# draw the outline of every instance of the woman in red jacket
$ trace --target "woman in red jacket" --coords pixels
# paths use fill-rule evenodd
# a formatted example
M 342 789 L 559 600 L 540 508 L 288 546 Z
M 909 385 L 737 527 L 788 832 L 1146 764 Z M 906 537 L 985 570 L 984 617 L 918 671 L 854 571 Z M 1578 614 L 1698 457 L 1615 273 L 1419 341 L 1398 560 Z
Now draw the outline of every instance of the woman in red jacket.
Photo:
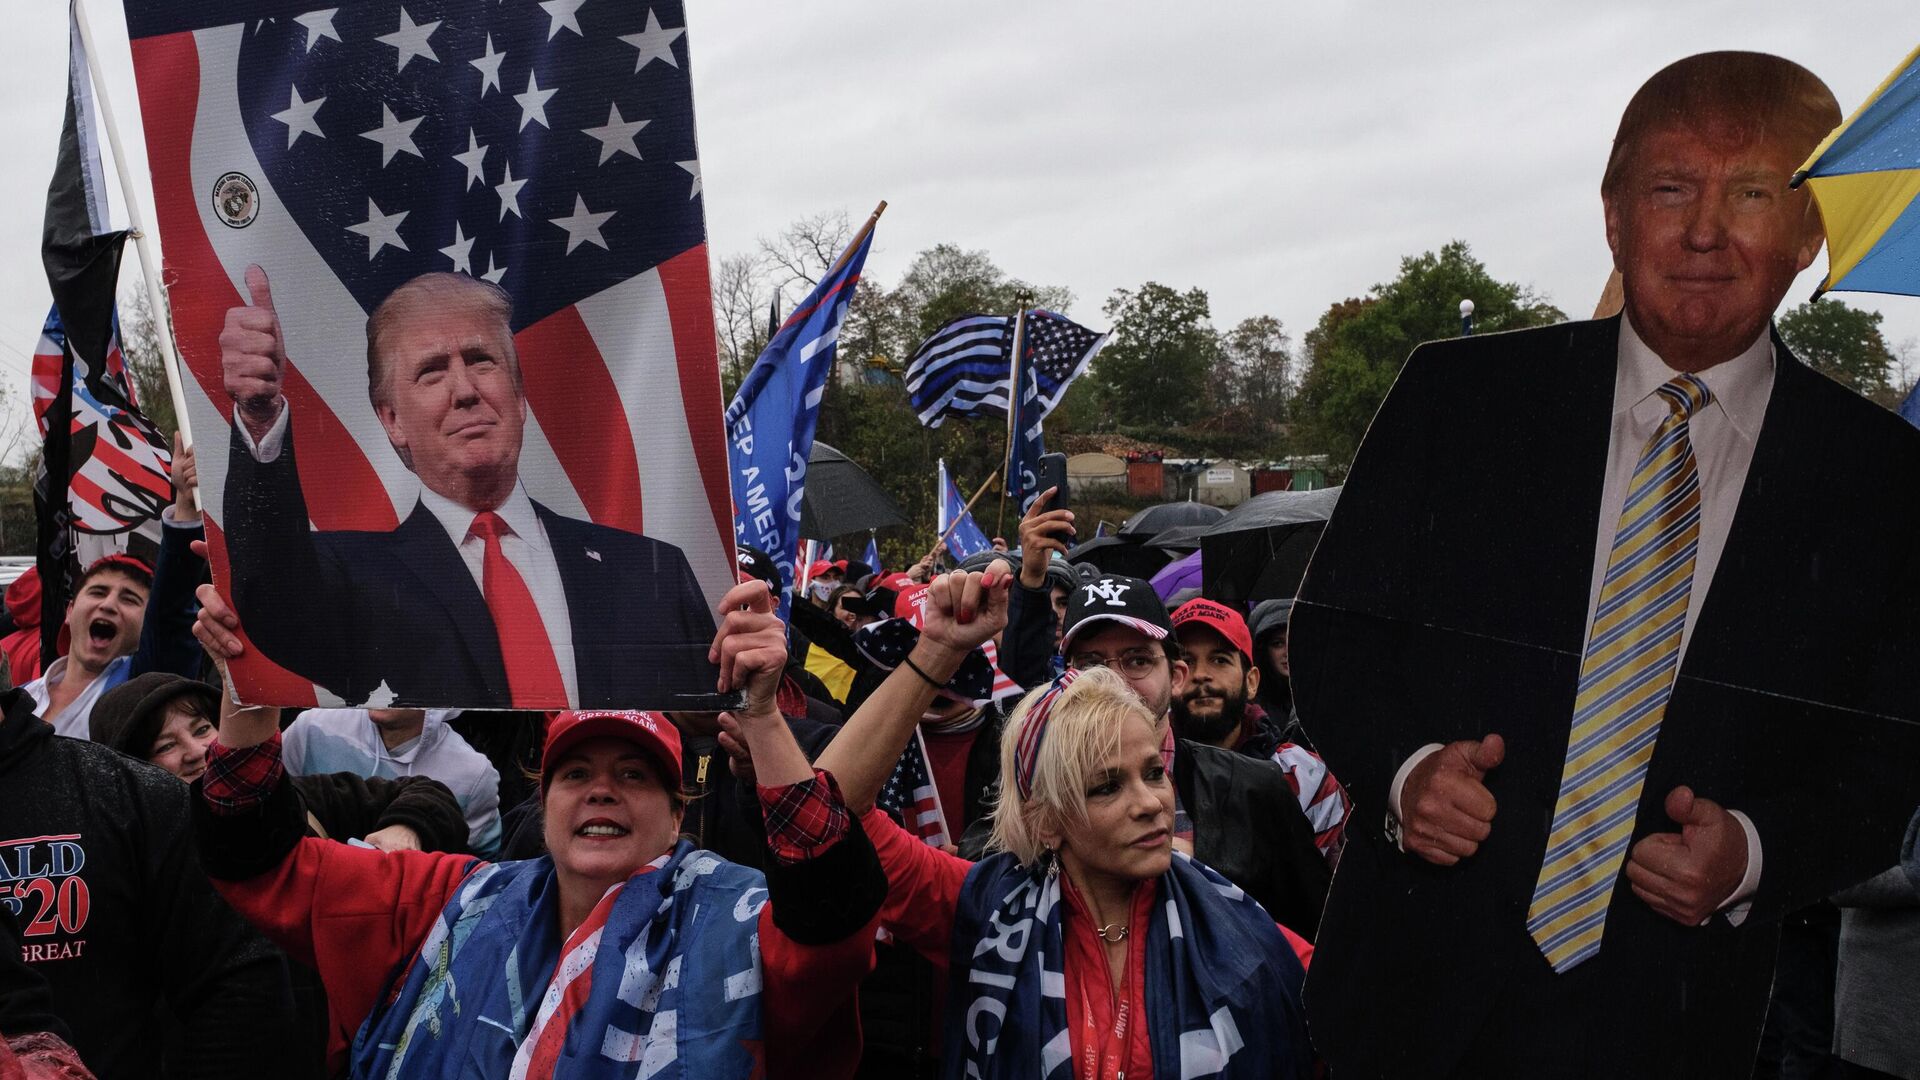
M 949 972 L 945 1076 L 997 1078 L 1308 1077 L 1313 1067 L 1299 996 L 1308 945 L 1285 933 L 1239 887 L 1172 849 L 1173 791 L 1150 714 L 1119 677 L 1103 668 L 1068 674 L 1028 695 L 1010 719 L 1001 744 L 1000 807 L 994 819 L 995 854 L 975 864 L 923 844 L 872 805 L 928 703 L 967 655 L 1004 626 L 1010 568 L 998 563 L 983 574 L 950 574 L 930 586 L 920 641 L 819 758 L 871 835 L 890 882 L 881 925 Z
M 759 774 L 772 856 L 766 876 L 695 849 L 678 835 L 683 807 L 678 734 L 667 720 L 649 713 L 564 713 L 549 726 L 543 755 L 542 788 L 547 857 L 490 865 L 470 857 L 409 851 L 386 852 L 304 839 L 280 762 L 276 725 L 235 709 L 223 719 L 195 812 L 205 862 L 225 898 L 291 954 L 318 969 L 339 1023 L 352 1035 L 351 1075 L 534 1078 L 848 1076 L 859 1058 L 853 991 L 872 963 L 873 919 L 886 885 L 873 851 L 831 781 L 806 764 L 773 702 L 786 657 L 783 631 L 766 584 L 753 581 L 728 593 L 714 647 L 723 690 L 744 687 L 748 703 L 733 726 L 761 756 Z M 196 633 L 218 660 L 238 654 L 237 621 L 209 587 Z

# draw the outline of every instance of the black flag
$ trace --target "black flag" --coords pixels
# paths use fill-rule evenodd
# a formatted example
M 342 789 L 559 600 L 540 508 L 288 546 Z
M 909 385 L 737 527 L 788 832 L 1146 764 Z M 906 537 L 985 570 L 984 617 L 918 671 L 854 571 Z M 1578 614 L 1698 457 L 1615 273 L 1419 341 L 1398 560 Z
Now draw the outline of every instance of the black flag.
M 97 376 L 105 371 L 108 346 L 114 335 L 114 307 L 125 231 L 107 228 L 105 191 L 96 148 L 87 68 L 77 25 L 71 27 L 69 92 L 55 172 L 49 187 L 43 236 L 43 261 L 65 338 L 61 373 L 47 411 L 42 473 L 36 486 L 38 521 L 37 561 L 42 584 L 42 670 L 57 656 L 57 640 L 73 585 L 73 538 L 69 488 L 74 460 L 72 443 L 73 387 L 77 364 L 83 376 Z

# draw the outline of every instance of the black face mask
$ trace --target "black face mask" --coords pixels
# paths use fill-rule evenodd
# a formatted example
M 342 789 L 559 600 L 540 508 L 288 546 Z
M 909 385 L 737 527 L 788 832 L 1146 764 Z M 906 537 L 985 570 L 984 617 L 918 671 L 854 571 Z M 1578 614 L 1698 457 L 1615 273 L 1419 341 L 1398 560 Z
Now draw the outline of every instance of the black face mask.
M 1232 692 L 1220 692 L 1216 699 L 1221 703 L 1218 714 L 1209 716 L 1197 716 L 1189 711 L 1188 703 L 1198 698 L 1198 694 L 1191 692 L 1171 701 L 1171 718 L 1176 735 L 1187 740 L 1206 743 L 1215 743 L 1240 730 L 1246 714 L 1247 699 L 1243 685 L 1240 690 Z

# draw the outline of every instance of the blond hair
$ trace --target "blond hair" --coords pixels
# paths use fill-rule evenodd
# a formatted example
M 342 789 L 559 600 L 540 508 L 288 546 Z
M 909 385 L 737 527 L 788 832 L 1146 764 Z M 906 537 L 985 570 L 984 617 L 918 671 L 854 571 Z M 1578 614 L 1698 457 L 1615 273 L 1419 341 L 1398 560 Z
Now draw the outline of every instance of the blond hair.
M 1602 195 L 1611 195 L 1623 181 L 1640 143 L 1651 134 L 1679 129 L 1749 142 L 1774 142 L 1802 161 L 1843 118 L 1831 90 L 1807 68 L 1778 56 L 1756 52 L 1722 51 L 1692 55 L 1668 65 L 1643 84 L 1627 105 L 1614 140 L 1602 184 Z
M 1041 833 L 1087 822 L 1086 787 L 1089 778 L 1119 752 L 1124 724 L 1133 718 L 1152 726 L 1155 719 L 1122 677 L 1101 666 L 1079 671 L 1076 678 L 1060 692 L 1045 716 L 1046 729 L 1034 756 L 1031 796 L 1022 800 L 1016 782 L 1016 756 L 1037 701 L 1053 687 L 1041 687 L 1028 693 L 1015 709 L 1001 738 L 999 800 L 993 820 L 990 848 L 1012 853 L 1023 865 L 1031 865 L 1044 851 Z

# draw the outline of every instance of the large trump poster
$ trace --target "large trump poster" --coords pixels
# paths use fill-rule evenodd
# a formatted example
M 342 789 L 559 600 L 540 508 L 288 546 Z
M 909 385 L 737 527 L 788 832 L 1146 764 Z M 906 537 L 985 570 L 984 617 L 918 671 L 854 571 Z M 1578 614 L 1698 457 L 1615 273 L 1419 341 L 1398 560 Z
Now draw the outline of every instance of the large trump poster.
M 727 476 L 684 13 L 680 3 L 613 0 L 373 0 L 328 7 L 263 0 L 138 1 L 126 4 L 177 339 L 183 357 L 216 582 L 239 616 L 250 648 L 231 673 L 242 699 L 259 702 L 515 708 L 698 708 L 712 697 L 713 605 L 733 580 Z

